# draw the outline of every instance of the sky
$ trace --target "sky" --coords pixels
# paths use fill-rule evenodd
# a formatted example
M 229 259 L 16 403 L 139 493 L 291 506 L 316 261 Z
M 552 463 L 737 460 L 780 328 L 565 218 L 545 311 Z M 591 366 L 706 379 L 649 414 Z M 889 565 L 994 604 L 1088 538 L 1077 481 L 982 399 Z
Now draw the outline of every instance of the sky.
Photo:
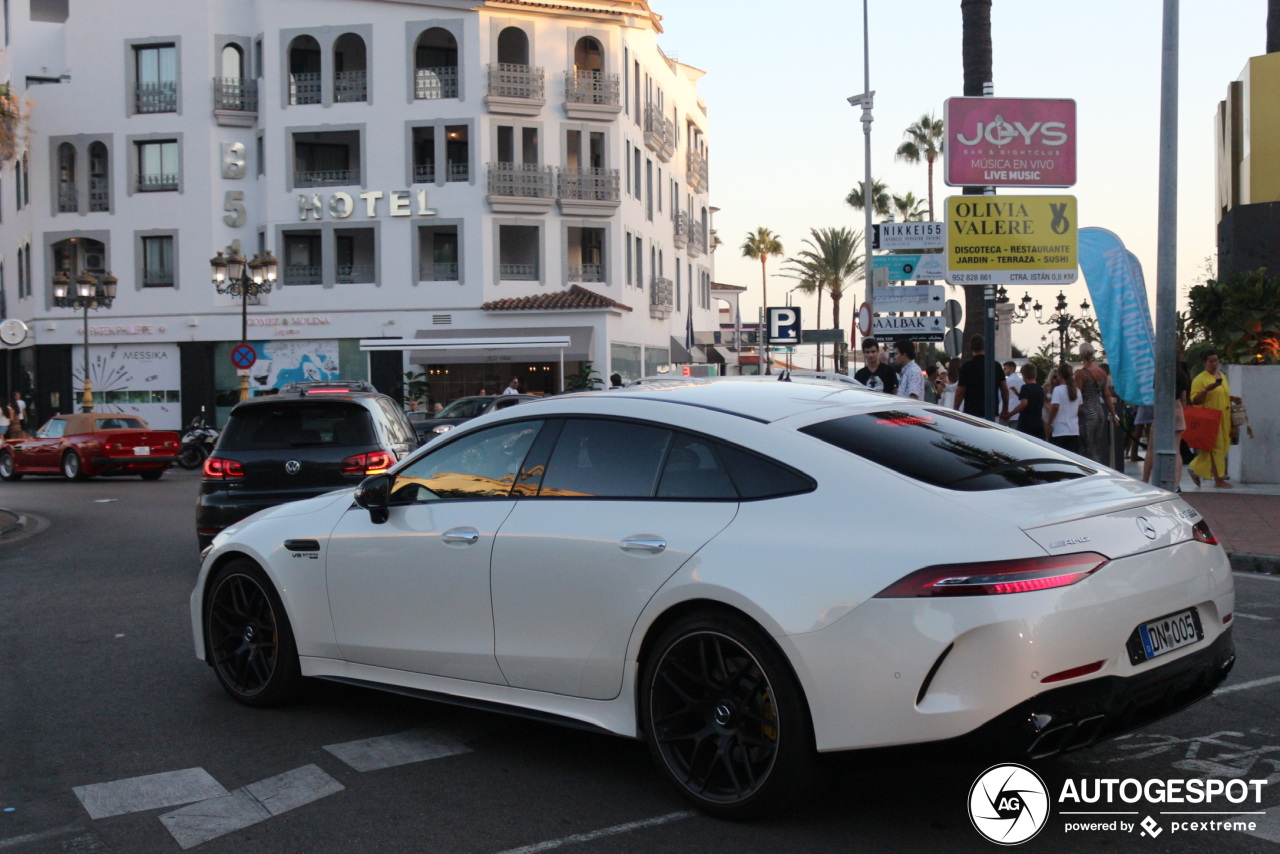
M 710 202 L 719 209 L 713 223 L 723 243 L 715 255 L 715 281 L 751 288 L 742 301 L 744 320 L 761 305 L 761 264 L 741 257 L 740 245 L 760 225 L 780 236 L 786 256 L 802 250 L 812 227 L 863 227 L 863 213 L 845 204 L 845 195 L 863 179 L 865 147 L 860 111 L 846 100 L 864 91 L 862 3 L 852 0 L 810 0 L 793 5 L 751 0 L 649 0 L 663 20 L 659 43 L 668 54 L 707 73 L 697 84 L 709 114 Z M 1072 194 L 1078 198 L 1079 224 L 1114 231 L 1141 262 L 1154 318 L 1157 271 L 1159 134 L 1163 16 L 1163 0 L 992 0 L 993 88 L 996 97 L 1071 98 L 1077 102 L 1078 182 L 1072 189 L 1001 189 L 999 193 Z M 1265 53 L 1266 0 L 1182 0 L 1179 18 L 1177 271 L 1179 308 L 1185 308 L 1185 292 L 1205 275 L 1205 260 L 1216 256 L 1214 114 L 1249 57 Z M 942 118 L 944 100 L 963 95 L 960 0 L 869 0 L 870 87 L 875 93 L 871 144 L 873 176 L 894 193 L 927 197 L 927 169 L 894 158 L 905 129 L 928 112 Z M 794 281 L 773 275 L 782 269 L 782 259 L 769 259 L 769 303 L 780 306 Z M 1030 319 L 1014 327 L 1014 346 L 1034 352 L 1045 330 Z M 841 327 L 849 329 L 863 289 L 860 282 L 846 292 Z M 940 161 L 934 175 L 935 211 L 958 190 L 944 186 Z M 1089 296 L 1082 277 L 1064 290 L 1073 308 Z M 1060 287 L 1033 287 L 1031 296 L 1052 307 Z M 795 294 L 805 313 L 803 327 L 814 328 L 815 300 Z M 830 327 L 829 300 L 824 300 L 822 328 Z

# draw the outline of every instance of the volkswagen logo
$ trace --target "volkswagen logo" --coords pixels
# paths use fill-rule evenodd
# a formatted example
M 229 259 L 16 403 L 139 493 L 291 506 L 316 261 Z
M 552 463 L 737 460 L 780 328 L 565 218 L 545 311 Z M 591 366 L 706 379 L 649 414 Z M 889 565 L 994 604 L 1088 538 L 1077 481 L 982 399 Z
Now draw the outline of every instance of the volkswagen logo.
M 1154 540 L 1157 536 L 1157 532 L 1153 524 L 1145 517 L 1139 516 L 1136 520 L 1139 529 L 1147 539 Z
M 297 460 L 290 460 L 285 463 L 285 471 L 292 476 L 298 474 L 301 468 L 301 463 Z

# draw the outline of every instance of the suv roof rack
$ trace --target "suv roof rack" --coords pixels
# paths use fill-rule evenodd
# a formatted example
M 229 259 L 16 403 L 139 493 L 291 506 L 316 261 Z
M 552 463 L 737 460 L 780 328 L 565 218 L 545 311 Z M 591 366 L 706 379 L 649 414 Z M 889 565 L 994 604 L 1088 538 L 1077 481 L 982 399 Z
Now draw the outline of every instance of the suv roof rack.
M 320 392 L 377 392 L 372 384 L 364 380 L 333 380 L 331 381 L 297 381 L 287 383 L 279 389 L 279 393 L 298 393 L 303 395 Z

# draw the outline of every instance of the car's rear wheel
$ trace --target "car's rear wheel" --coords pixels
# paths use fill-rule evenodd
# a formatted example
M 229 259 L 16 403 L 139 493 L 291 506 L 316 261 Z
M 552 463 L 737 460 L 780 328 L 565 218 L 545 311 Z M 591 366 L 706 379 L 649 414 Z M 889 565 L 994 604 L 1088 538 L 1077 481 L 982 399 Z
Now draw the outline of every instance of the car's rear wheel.
M 12 453 L 8 451 L 0 452 L 0 479 L 7 481 L 17 481 L 22 479 L 23 475 L 15 471 L 15 465 Z
M 204 621 L 210 663 L 224 689 L 236 700 L 246 705 L 259 707 L 277 704 L 295 696 L 301 684 L 300 667 L 293 633 L 279 596 L 270 581 L 257 565 L 247 559 L 237 559 L 218 569 L 208 583 L 204 614 Z
M 714 612 L 685 616 L 664 631 L 645 660 L 641 686 L 641 717 L 646 739 L 659 766 L 687 799 L 709 814 L 736 820 L 758 817 L 781 808 L 802 797 L 811 782 L 816 762 L 810 719 L 800 686 L 783 656 L 761 630 L 742 617 Z
M 62 473 L 67 480 L 84 480 L 87 476 L 84 472 L 82 461 L 76 452 L 72 451 L 68 451 L 64 453 L 62 460 Z

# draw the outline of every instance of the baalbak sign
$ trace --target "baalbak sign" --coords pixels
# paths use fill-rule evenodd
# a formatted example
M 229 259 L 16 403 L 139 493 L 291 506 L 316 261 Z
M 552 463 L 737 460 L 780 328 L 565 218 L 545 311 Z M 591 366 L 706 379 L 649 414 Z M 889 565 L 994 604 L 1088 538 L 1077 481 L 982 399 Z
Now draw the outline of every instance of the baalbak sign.
M 944 180 L 948 186 L 1009 186 L 1070 187 L 1076 183 L 1076 102 L 1070 99 L 970 98 L 949 98 L 945 103 L 944 118 L 946 134 Z

